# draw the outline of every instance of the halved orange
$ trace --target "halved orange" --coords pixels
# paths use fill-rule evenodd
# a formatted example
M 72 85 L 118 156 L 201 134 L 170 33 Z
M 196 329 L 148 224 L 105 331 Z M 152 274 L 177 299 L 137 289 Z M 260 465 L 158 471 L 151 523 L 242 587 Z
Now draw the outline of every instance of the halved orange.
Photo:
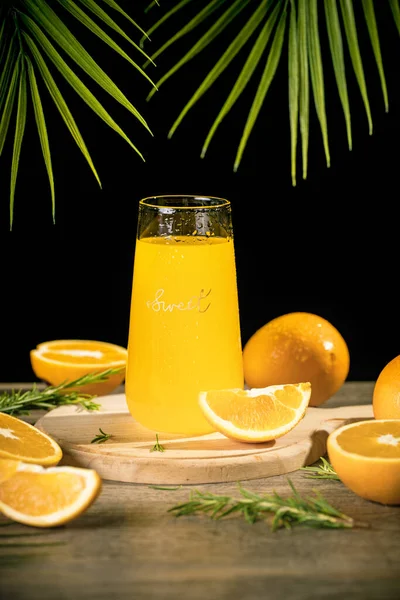
M 311 396 L 311 385 L 308 381 L 295 384 L 277 385 L 246 390 L 236 389 L 214 390 L 201 392 L 199 396 L 199 405 L 205 417 L 216 430 L 228 437 L 239 441 L 257 443 L 276 439 L 286 434 L 297 425 L 304 416 Z
M 95 470 L 67 466 L 46 468 L 36 465 L 20 463 L 15 473 L 0 485 L 0 510 L 4 515 L 13 520 L 24 524 L 39 527 L 51 527 L 63 524 L 79 516 L 91 505 L 98 495 L 101 489 L 101 479 Z
M 122 368 L 121 372 L 109 377 L 106 381 L 79 387 L 79 392 L 96 395 L 107 395 L 124 381 L 127 356 L 127 349 L 121 346 L 106 342 L 93 340 L 71 340 L 56 340 L 40 343 L 30 354 L 31 364 L 36 377 L 54 386 L 58 385 L 66 381 L 73 381 L 89 373 L 96 373 L 111 369 Z
M 56 465 L 62 457 L 62 450 L 55 440 L 29 423 L 5 413 L 0 413 L 0 458 L 15 460 L 42 465 Z
M 361 421 L 342 426 L 329 435 L 327 441 L 327 448 L 329 459 L 338 476 L 345 485 L 360 497 L 383 504 L 400 504 L 400 419 L 386 420 L 371 419 L 366 421 Z

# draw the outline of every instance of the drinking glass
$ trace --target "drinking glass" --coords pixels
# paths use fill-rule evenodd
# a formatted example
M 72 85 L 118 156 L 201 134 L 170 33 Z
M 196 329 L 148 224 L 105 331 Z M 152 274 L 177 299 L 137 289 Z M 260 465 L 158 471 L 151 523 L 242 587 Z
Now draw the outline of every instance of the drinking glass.
M 125 389 L 128 407 L 133 417 L 145 427 L 160 432 L 200 435 L 213 431 L 198 405 L 199 392 L 213 389 L 244 388 L 236 271 L 230 201 L 213 197 L 173 195 L 143 198 L 139 203 L 138 225 L 135 249 Z

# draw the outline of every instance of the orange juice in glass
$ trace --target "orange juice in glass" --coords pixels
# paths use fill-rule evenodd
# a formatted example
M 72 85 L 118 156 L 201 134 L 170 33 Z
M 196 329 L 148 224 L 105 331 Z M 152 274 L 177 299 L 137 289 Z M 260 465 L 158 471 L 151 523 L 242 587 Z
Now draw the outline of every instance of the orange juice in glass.
M 213 431 L 198 406 L 198 394 L 202 390 L 229 388 L 243 388 L 243 373 L 236 272 L 230 201 L 218 198 L 190 196 L 162 196 L 143 199 L 139 203 L 138 231 L 136 239 L 125 388 L 128 407 L 133 417 L 144 426 L 158 432 L 179 433 L 199 435 Z

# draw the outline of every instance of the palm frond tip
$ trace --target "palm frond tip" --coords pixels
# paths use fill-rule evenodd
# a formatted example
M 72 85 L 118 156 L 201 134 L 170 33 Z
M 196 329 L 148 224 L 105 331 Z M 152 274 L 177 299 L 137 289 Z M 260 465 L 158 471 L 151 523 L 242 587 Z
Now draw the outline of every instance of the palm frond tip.
M 183 16 L 191 0 L 182 0 L 159 17 L 148 31 L 158 34 L 167 23 L 170 32 L 178 12 L 180 25 L 152 54 L 152 58 L 158 57 L 189 32 L 193 38 L 198 24 L 210 23 L 209 29 L 198 37 L 182 57 L 162 74 L 157 83 L 158 88 L 207 47 L 221 37 L 222 32 L 244 15 L 244 9 L 253 14 L 245 19 L 233 42 L 220 41 L 227 46 L 221 50 L 214 67 L 204 77 L 197 90 L 181 109 L 168 134 L 173 136 L 188 113 L 223 73 L 230 63 L 247 53 L 247 59 L 238 71 L 237 79 L 211 125 L 200 154 L 205 156 L 222 120 L 233 107 L 257 71 L 256 67 L 262 61 L 270 65 L 269 74 L 262 73 L 238 146 L 234 166 L 235 171 L 239 167 L 243 154 L 249 143 L 250 133 L 261 110 L 268 102 L 268 90 L 275 76 L 281 54 L 280 39 L 288 45 L 288 87 L 291 151 L 290 168 L 293 186 L 296 184 L 297 140 L 300 134 L 303 178 L 308 176 L 308 147 L 310 123 L 310 93 L 314 101 L 314 107 L 318 118 L 327 165 L 331 162 L 328 131 L 329 114 L 326 109 L 324 75 L 327 62 L 332 64 L 337 90 L 343 111 L 348 147 L 353 147 L 350 104 L 346 72 L 351 68 L 356 79 L 365 109 L 369 132 L 372 133 L 373 123 L 362 56 L 365 51 L 359 40 L 358 30 L 366 26 L 380 80 L 385 110 L 388 110 L 389 102 L 380 43 L 378 5 L 371 0 L 363 0 L 356 17 L 353 0 L 298 0 L 237 0 L 230 2 L 214 0 L 200 6 L 197 15 L 190 12 L 185 25 Z M 400 15 L 399 0 L 388 0 L 379 4 L 379 10 L 390 12 L 400 33 Z M 275 10 L 288 17 L 275 23 L 275 29 L 264 44 L 266 25 Z M 326 37 L 328 41 L 326 47 L 320 41 Z M 154 88 L 147 98 L 154 97 Z M 154 45 L 157 41 L 152 35 Z
M 151 87 L 155 87 L 154 83 L 138 64 L 90 15 L 94 15 L 99 21 L 128 42 L 137 54 L 151 60 L 127 32 L 112 19 L 108 11 L 117 11 L 136 27 L 136 32 L 145 33 L 130 16 L 126 14 L 114 0 L 102 0 L 105 6 L 101 7 L 96 0 L 80 0 L 74 1 L 58 0 L 51 3 L 47 0 L 7 0 L 7 4 L 0 7 L 0 155 L 3 150 L 7 135 L 13 136 L 9 203 L 10 207 L 10 224 L 12 228 L 17 179 L 27 119 L 34 117 L 50 187 L 53 221 L 55 214 L 55 180 L 51 158 L 50 143 L 42 101 L 43 92 L 49 93 L 71 135 L 85 157 L 99 184 L 100 180 L 89 152 L 73 116 L 53 77 L 54 68 L 70 84 L 96 115 L 121 136 L 143 160 L 143 155 L 128 136 L 114 121 L 95 95 L 79 77 L 77 68 L 71 67 L 61 55 L 58 48 L 104 90 L 134 116 L 137 121 L 152 135 L 149 125 L 141 114 L 101 67 L 97 64 L 64 21 L 63 16 L 67 11 L 82 25 L 104 43 L 105 47 L 119 55 L 129 63 Z M 60 9 L 55 12 L 56 4 Z

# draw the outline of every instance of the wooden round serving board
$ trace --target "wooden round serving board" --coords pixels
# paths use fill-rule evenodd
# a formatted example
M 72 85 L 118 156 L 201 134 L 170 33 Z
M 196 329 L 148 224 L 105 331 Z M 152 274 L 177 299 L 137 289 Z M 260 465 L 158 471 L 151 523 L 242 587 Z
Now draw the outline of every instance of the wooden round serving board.
M 144 428 L 133 419 L 128 410 L 124 394 L 117 394 L 95 399 L 101 404 L 100 411 L 88 412 L 75 406 L 64 406 L 51 411 L 37 421 L 35 425 L 55 439 L 63 449 L 63 458 L 60 464 L 77 466 L 95 469 L 103 479 L 127 482 L 151 484 L 190 484 L 241 481 L 288 473 L 313 463 L 326 453 L 326 440 L 330 432 L 350 420 L 360 420 L 373 418 L 372 405 L 331 408 L 308 408 L 305 417 L 291 432 L 272 442 L 253 444 L 235 442 L 218 433 L 194 437 L 181 435 L 159 434 L 159 442 L 165 447 L 165 452 L 150 452 L 155 443 L 155 432 Z M 113 436 L 103 444 L 90 444 L 91 440 L 98 434 L 99 428 Z

